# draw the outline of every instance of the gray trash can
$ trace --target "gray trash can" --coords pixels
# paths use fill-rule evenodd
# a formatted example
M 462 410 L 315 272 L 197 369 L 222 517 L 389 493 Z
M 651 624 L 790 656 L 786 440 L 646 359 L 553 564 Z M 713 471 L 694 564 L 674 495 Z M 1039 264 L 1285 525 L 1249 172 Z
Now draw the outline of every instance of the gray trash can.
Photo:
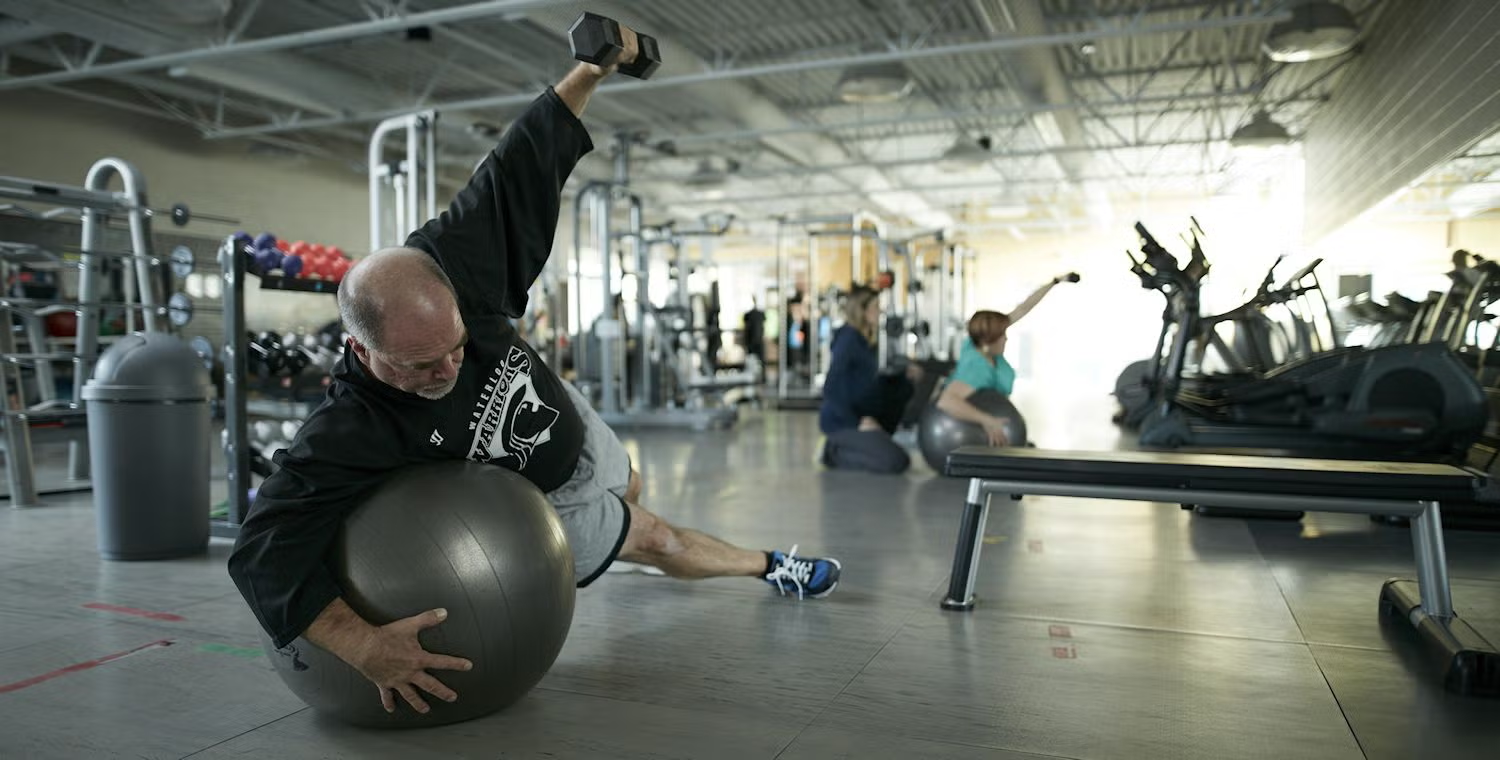
M 106 560 L 148 560 L 172 558 L 206 551 L 209 533 L 210 407 L 213 389 L 201 359 L 186 343 L 166 333 L 125 336 L 101 356 L 81 396 L 86 400 L 99 551 Z

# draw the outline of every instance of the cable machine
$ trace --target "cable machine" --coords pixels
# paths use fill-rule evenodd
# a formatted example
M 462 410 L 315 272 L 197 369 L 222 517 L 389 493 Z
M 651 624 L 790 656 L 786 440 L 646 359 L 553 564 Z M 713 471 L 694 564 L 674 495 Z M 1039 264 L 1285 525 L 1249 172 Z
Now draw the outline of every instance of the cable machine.
M 641 198 L 629 192 L 629 158 L 634 136 L 623 132 L 615 136 L 615 175 L 612 180 L 588 182 L 578 193 L 574 202 L 573 315 L 579 337 L 590 332 L 584 325 L 582 299 L 575 296 L 582 291 L 584 247 L 590 247 L 599 262 L 603 312 L 593 326 L 593 341 L 584 336 L 573 340 L 574 367 L 582 389 L 592 392 L 591 381 L 597 376 L 597 410 L 607 424 L 617 427 L 680 427 L 702 429 L 732 426 L 739 418 L 735 408 L 710 406 L 711 393 L 689 393 L 683 403 L 662 387 L 665 378 L 656 371 L 669 359 L 661 343 L 663 337 L 658 313 L 650 302 L 650 249 L 660 244 L 673 246 L 679 266 L 686 266 L 683 241 L 690 237 L 708 238 L 723 235 L 729 226 L 697 232 L 674 231 L 669 227 L 646 228 Z M 624 276 L 627 245 L 636 280 L 636 292 L 627 326 L 624 299 L 612 277 L 617 256 Z M 682 307 L 689 306 L 686 268 L 679 273 L 679 297 Z M 616 231 L 614 217 L 623 211 L 629 221 L 623 231 Z M 584 215 L 589 219 L 588 234 L 584 234 Z

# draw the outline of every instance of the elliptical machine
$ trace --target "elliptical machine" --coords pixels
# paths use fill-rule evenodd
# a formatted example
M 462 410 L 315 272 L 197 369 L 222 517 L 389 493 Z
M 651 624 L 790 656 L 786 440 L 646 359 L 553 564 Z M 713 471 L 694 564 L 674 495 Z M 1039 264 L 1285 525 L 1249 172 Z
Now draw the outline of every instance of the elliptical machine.
M 1149 401 L 1139 418 L 1139 443 L 1146 448 L 1256 449 L 1310 457 L 1406 460 L 1449 460 L 1462 456 L 1483 431 L 1486 414 L 1484 393 L 1473 373 L 1442 343 L 1396 345 L 1373 348 L 1334 348 L 1260 372 L 1246 372 L 1229 377 L 1187 376 L 1186 361 L 1195 341 L 1201 338 L 1204 319 L 1199 312 L 1201 281 L 1210 268 L 1195 229 L 1189 263 L 1184 267 L 1138 222 L 1143 260 L 1131 256 L 1133 270 L 1146 288 L 1161 291 L 1168 300 L 1164 328 L 1145 378 Z M 1176 329 L 1168 352 L 1163 353 L 1172 324 Z

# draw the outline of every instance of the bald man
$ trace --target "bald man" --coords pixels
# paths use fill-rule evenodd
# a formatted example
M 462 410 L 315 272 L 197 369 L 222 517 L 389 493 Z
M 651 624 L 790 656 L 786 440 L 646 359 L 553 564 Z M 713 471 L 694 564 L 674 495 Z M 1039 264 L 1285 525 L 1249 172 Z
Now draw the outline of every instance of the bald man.
M 336 654 L 374 682 L 387 711 L 395 710 L 397 695 L 420 713 L 429 709 L 421 692 L 450 702 L 458 696 L 429 671 L 469 669 L 469 661 L 423 651 L 417 633 L 442 622 L 446 611 L 432 610 L 382 626 L 371 625 L 347 606 L 325 560 L 342 520 L 383 478 L 404 465 L 465 458 L 515 470 L 545 492 L 561 519 L 574 556 L 576 584 L 587 587 L 617 559 L 648 565 L 676 578 L 760 577 L 782 593 L 799 598 L 821 598 L 835 590 L 841 569 L 837 561 L 740 548 L 698 532 L 671 525 L 640 506 L 640 480 L 621 444 L 574 388 L 562 381 L 516 333 L 509 321 L 525 312 L 528 291 L 551 253 L 564 182 L 593 144 L 578 118 L 597 85 L 611 71 L 583 63 L 535 101 L 508 130 L 446 212 L 410 235 L 404 247 L 376 251 L 353 268 L 339 289 L 339 309 L 350 339 L 325 399 L 308 419 L 290 448 L 277 454 L 278 471 L 261 485 L 229 562 L 231 576 L 278 648 L 300 636 Z M 627 63 L 634 58 L 635 34 L 625 28 Z

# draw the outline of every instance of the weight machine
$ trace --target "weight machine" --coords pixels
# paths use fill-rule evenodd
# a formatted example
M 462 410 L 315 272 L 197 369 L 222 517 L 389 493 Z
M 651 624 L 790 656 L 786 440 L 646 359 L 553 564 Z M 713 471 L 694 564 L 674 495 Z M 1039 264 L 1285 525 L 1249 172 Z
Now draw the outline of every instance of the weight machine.
M 379 124 L 372 134 L 368 150 L 371 252 L 404 243 L 406 236 L 437 215 L 437 147 L 436 138 L 437 112 L 429 110 L 388 119 Z M 392 135 L 401 136 L 405 150 L 405 159 L 389 162 L 385 160 L 385 144 Z
M 670 225 L 659 229 L 656 243 L 665 243 L 672 251 L 671 277 L 675 285 L 665 305 L 654 308 L 657 357 L 673 370 L 668 376 L 675 383 L 678 393 L 686 394 L 688 406 L 702 407 L 706 398 L 718 397 L 719 405 L 723 404 L 722 394 L 738 390 L 747 391 L 752 398 L 759 383 L 759 363 L 753 363 L 742 371 L 734 372 L 720 368 L 717 355 L 722 334 L 718 319 L 721 311 L 717 281 L 706 296 L 691 294 L 689 278 L 695 271 L 694 261 L 688 256 L 688 245 L 695 242 L 701 249 L 696 263 L 707 265 L 712 262 L 713 242 L 729 231 L 733 218 L 729 217 L 715 223 L 705 220 L 704 229 L 683 230 Z
M 572 342 L 574 367 L 579 379 L 592 374 L 589 370 L 598 367 L 598 413 L 606 423 L 615 427 L 665 427 L 703 429 L 732 426 L 739 416 L 733 407 L 714 408 L 707 404 L 708 394 L 690 392 L 692 376 L 680 376 L 688 380 L 688 399 L 683 403 L 663 392 L 656 370 L 669 357 L 657 347 L 662 337 L 658 317 L 649 304 L 650 248 L 663 242 L 676 248 L 679 266 L 685 265 L 682 242 L 687 237 L 715 237 L 727 231 L 727 227 L 691 233 L 644 226 L 642 199 L 629 192 L 629 159 L 634 136 L 622 132 L 615 137 L 615 174 L 612 180 L 588 182 L 574 197 L 572 314 L 579 337 Z M 587 242 L 601 264 L 602 313 L 593 327 L 597 348 L 586 338 L 581 299 L 575 296 L 582 291 L 585 213 L 590 220 Z M 633 373 L 627 355 L 630 351 L 623 318 L 624 294 L 616 294 L 612 271 L 617 255 L 624 273 L 624 247 L 628 245 L 636 275 L 636 296 L 630 317 L 635 333 Z M 687 271 L 679 271 L 679 297 L 686 308 Z M 624 231 L 616 232 L 614 218 L 622 209 L 629 219 Z M 586 380 L 579 387 L 593 393 Z

